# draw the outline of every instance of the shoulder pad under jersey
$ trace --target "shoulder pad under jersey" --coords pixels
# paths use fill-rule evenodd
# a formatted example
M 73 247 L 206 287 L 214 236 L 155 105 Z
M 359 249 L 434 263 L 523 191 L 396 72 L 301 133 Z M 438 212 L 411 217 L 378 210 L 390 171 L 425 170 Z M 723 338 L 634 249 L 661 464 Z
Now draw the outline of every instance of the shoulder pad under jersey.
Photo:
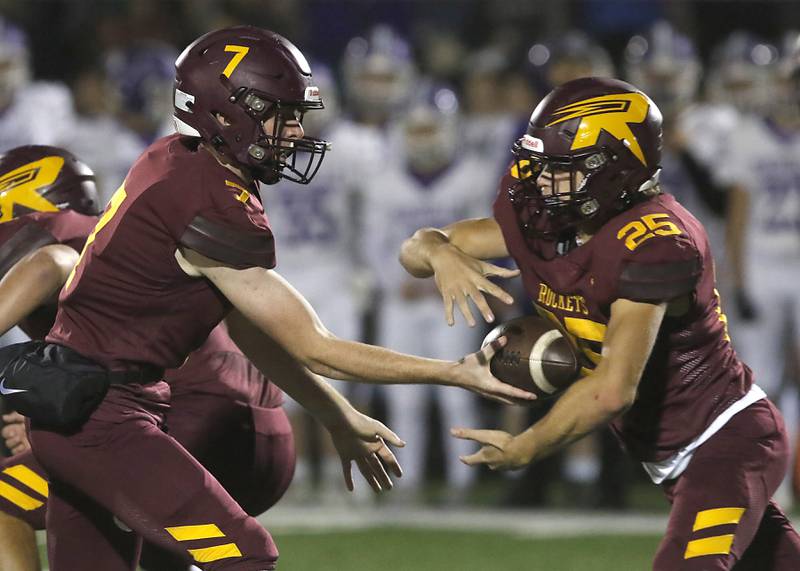
M 222 262 L 238 269 L 253 267 L 274 268 L 276 263 L 274 239 L 272 234 L 268 229 L 258 232 L 247 232 L 235 226 L 213 221 L 198 215 L 190 223 L 180 238 L 180 244 L 209 258 Z

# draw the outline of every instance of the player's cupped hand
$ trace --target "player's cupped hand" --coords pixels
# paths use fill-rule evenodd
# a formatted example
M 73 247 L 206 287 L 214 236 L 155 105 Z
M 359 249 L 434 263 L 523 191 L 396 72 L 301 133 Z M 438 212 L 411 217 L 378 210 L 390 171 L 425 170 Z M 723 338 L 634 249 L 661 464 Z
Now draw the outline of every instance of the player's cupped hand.
M 341 459 L 345 482 L 348 490 L 353 492 L 354 488 L 351 463 L 355 462 L 358 469 L 371 488 L 377 493 L 392 489 L 393 485 L 391 475 L 402 477 L 402 468 L 388 445 L 403 447 L 406 443 L 382 423 L 353 409 L 346 424 L 330 429 L 332 440 Z
M 471 257 L 453 245 L 443 245 L 437 251 L 435 256 L 431 260 L 436 285 L 443 298 L 445 317 L 449 325 L 454 325 L 454 306 L 456 304 L 471 328 L 476 324 L 469 301 L 470 299 L 487 323 L 492 323 L 495 318 L 484 294 L 489 294 L 509 306 L 514 301 L 511 295 L 489 279 L 490 277 L 511 278 L 519 275 L 519 270 L 505 268 Z
M 486 398 L 505 404 L 527 404 L 538 397 L 535 394 L 503 382 L 492 375 L 490 368 L 490 362 L 495 353 L 508 343 L 506 337 L 499 337 L 475 353 L 466 356 L 459 361 L 454 371 L 455 377 L 455 385 L 474 392 Z
M 483 446 L 477 452 L 470 455 L 460 456 L 460 460 L 465 464 L 470 466 L 481 465 L 486 465 L 492 470 L 514 470 L 522 468 L 530 462 L 530 458 L 523 446 L 520 445 L 520 441 L 510 434 L 499 430 L 486 430 L 459 428 L 452 428 L 451 435 L 457 438 L 474 441 Z
M 30 449 L 30 444 L 27 437 L 25 423 L 25 417 L 16 412 L 2 415 L 3 424 L 4 424 L 0 433 L 4 441 L 6 448 L 14 455 L 22 453 Z

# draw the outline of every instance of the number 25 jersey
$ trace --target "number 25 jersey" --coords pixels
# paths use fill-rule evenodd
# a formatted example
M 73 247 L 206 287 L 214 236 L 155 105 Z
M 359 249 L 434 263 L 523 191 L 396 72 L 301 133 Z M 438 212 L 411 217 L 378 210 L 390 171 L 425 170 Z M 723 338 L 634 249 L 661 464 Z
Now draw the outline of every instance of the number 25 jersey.
M 603 342 L 613 302 L 620 299 L 649 303 L 670 302 L 631 408 L 610 425 L 634 459 L 655 463 L 671 457 L 701 434 L 725 410 L 748 393 L 752 384 L 752 372 L 737 358 L 728 337 L 725 317 L 721 311 L 714 281 L 713 261 L 705 231 L 700 223 L 669 194 L 661 194 L 637 204 L 606 222 L 589 241 L 549 260 L 535 253 L 553 245 L 523 235 L 507 190 L 513 180 L 507 175 L 501 183 L 493 213 L 501 228 L 508 249 L 520 269 L 525 289 L 539 313 L 557 321 L 568 332 L 586 359 L 586 374 L 600 361 Z

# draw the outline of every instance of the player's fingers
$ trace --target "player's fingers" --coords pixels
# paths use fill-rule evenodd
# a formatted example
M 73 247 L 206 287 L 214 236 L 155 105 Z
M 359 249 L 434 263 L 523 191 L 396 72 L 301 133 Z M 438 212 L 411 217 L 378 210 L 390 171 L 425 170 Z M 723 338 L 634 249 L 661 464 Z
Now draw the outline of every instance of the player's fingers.
M 13 448 L 9 447 L 10 452 L 11 451 L 12 455 L 16 455 L 21 454 L 27 451 L 30 447 L 25 443 L 21 443 Z
M 405 446 L 406 442 L 402 440 L 399 436 L 386 426 L 382 423 L 376 421 L 378 428 L 376 431 L 376 435 L 379 439 L 389 443 L 394 446 L 401 447 Z
M 393 488 L 393 483 L 382 462 L 376 454 L 370 454 L 366 459 L 372 470 L 373 475 L 375 475 L 383 490 L 389 490 Z
M 462 314 L 470 327 L 475 327 L 476 322 L 473 316 L 466 297 L 466 292 L 457 294 L 455 300 Z
M 469 296 L 473 301 L 484 319 L 488 323 L 492 323 L 495 318 L 483 294 L 478 287 L 469 293 Z
M 381 486 L 372 471 L 369 465 L 363 457 L 356 459 L 356 463 L 362 475 L 367 482 L 373 490 L 378 494 L 381 490 Z
M 22 439 L 16 434 L 13 434 L 5 437 L 5 444 L 7 448 L 11 449 L 16 446 L 22 443 Z
M 479 289 L 491 295 L 507 305 L 510 305 L 514 303 L 514 298 L 502 288 L 496 284 L 488 280 L 484 280 L 478 285 Z
M 494 379 L 488 389 L 494 396 L 507 399 L 527 402 L 538 399 L 536 394 L 502 382 L 496 379 Z
M 342 465 L 343 473 L 347 489 L 352 492 L 354 490 L 354 486 L 353 482 L 351 461 L 347 460 L 342 460 Z
M 521 273 L 519 269 L 514 269 L 506 268 L 487 262 L 483 262 L 482 266 L 484 276 L 494 276 L 502 278 L 512 278 L 517 276 Z
M 20 423 L 24 423 L 25 417 L 17 412 L 11 412 L 2 416 L 3 422 L 10 424 Z
M 503 335 L 494 339 L 489 343 L 482 347 L 480 351 L 484 356 L 487 361 L 490 361 L 493 356 L 506 345 L 508 341 L 507 337 Z
M 384 465 L 397 477 L 402 477 L 403 473 L 402 468 L 393 452 L 388 447 L 384 446 L 377 451 L 377 453 Z
M 471 466 L 488 463 L 488 460 L 485 455 L 483 447 L 482 449 L 475 453 L 470 455 L 464 455 L 459 457 L 462 463 Z
M 442 293 L 446 323 L 450 326 L 454 325 L 453 311 L 454 309 L 454 296 L 448 293 Z
M 451 429 L 451 435 L 457 438 L 463 439 L 472 440 L 481 444 L 487 444 L 495 446 L 500 440 L 504 433 L 500 431 L 481 429 L 473 429 L 458 427 Z
M 0 431 L 0 435 L 4 438 L 8 438 L 16 432 L 16 427 L 12 425 L 7 425 L 9 426 L 4 426 Z

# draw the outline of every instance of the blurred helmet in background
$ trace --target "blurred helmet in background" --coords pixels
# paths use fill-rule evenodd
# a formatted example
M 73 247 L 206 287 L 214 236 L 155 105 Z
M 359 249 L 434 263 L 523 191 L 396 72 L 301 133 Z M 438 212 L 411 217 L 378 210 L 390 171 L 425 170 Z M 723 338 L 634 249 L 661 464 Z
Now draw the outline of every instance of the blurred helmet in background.
M 418 83 L 408 109 L 400 121 L 403 143 L 403 150 L 407 166 L 412 172 L 423 175 L 435 174 L 451 164 L 455 158 L 459 142 L 458 131 L 458 119 L 459 103 L 455 92 L 450 88 L 429 80 Z
M 580 30 L 570 30 L 564 34 L 547 42 L 534 44 L 528 49 L 527 57 L 529 68 L 542 93 L 546 93 L 556 87 L 572 80 L 584 77 L 611 77 L 615 75 L 614 66 L 609 53 L 600 45 Z
M 315 111 L 306 115 L 303 122 L 305 132 L 313 136 L 319 136 L 335 121 L 341 116 L 340 98 L 337 83 L 332 69 L 326 64 L 314 61 L 313 66 L 313 75 L 314 81 L 324 101 L 324 108 Z
M 0 223 L 7 222 L 21 216 L 35 212 L 53 212 L 66 209 L 72 209 L 83 214 L 94 215 L 99 213 L 100 208 L 94 173 L 88 166 L 69 152 L 61 148 L 38 145 L 28 145 L 11 149 L 0 156 Z
M 662 143 L 662 117 L 658 108 L 649 97 L 632 85 L 616 79 L 590 77 L 578 79 L 559 86 L 540 102 L 531 116 L 527 132 L 512 146 L 515 162 L 510 173 L 517 181 L 509 190 L 523 230 L 529 236 L 548 239 L 558 239 L 561 233 L 587 221 L 601 224 L 639 199 L 657 193 Z M 549 186 L 555 191 L 543 192 L 541 177 L 549 177 Z M 569 181 L 564 192 L 556 178 Z
M 359 118 L 368 122 L 381 123 L 396 114 L 407 104 L 415 74 L 415 69 L 409 44 L 388 26 L 378 25 L 372 29 L 366 37 L 355 37 L 347 44 L 342 62 L 342 72 L 345 91 L 348 103 Z
M 174 79 L 174 63 L 178 53 L 172 46 L 159 42 L 149 41 L 111 52 L 106 59 L 106 74 L 118 94 L 122 118 L 128 126 L 149 142 L 158 136 L 172 114 L 172 94 Z
M 10 104 L 16 92 L 27 84 L 30 78 L 30 68 L 28 44 L 27 36 L 22 30 L 1 17 L 0 18 L 0 109 L 4 108 Z
M 748 32 L 738 31 L 728 36 L 712 53 L 708 76 L 708 94 L 712 101 L 731 104 L 741 112 L 765 115 L 770 113 L 773 92 L 778 69 L 778 51 L 775 46 L 759 39 Z
M 175 63 L 174 118 L 177 131 L 184 136 L 199 137 L 228 159 L 249 172 L 264 184 L 273 184 L 282 178 L 302 184 L 308 184 L 316 174 L 330 145 L 325 141 L 306 136 L 299 138 L 283 137 L 284 125 L 291 121 L 302 121 L 306 112 L 324 108 L 319 89 L 314 82 L 308 62 L 298 48 L 284 37 L 271 31 L 251 26 L 236 26 L 207 33 L 185 48 Z M 273 131 L 265 134 L 264 123 L 274 117 Z
M 690 39 L 676 31 L 668 22 L 661 21 L 654 24 L 647 34 L 633 36 L 629 41 L 624 53 L 626 79 L 651 97 L 667 118 L 672 118 L 695 99 L 702 70 L 700 61 Z

